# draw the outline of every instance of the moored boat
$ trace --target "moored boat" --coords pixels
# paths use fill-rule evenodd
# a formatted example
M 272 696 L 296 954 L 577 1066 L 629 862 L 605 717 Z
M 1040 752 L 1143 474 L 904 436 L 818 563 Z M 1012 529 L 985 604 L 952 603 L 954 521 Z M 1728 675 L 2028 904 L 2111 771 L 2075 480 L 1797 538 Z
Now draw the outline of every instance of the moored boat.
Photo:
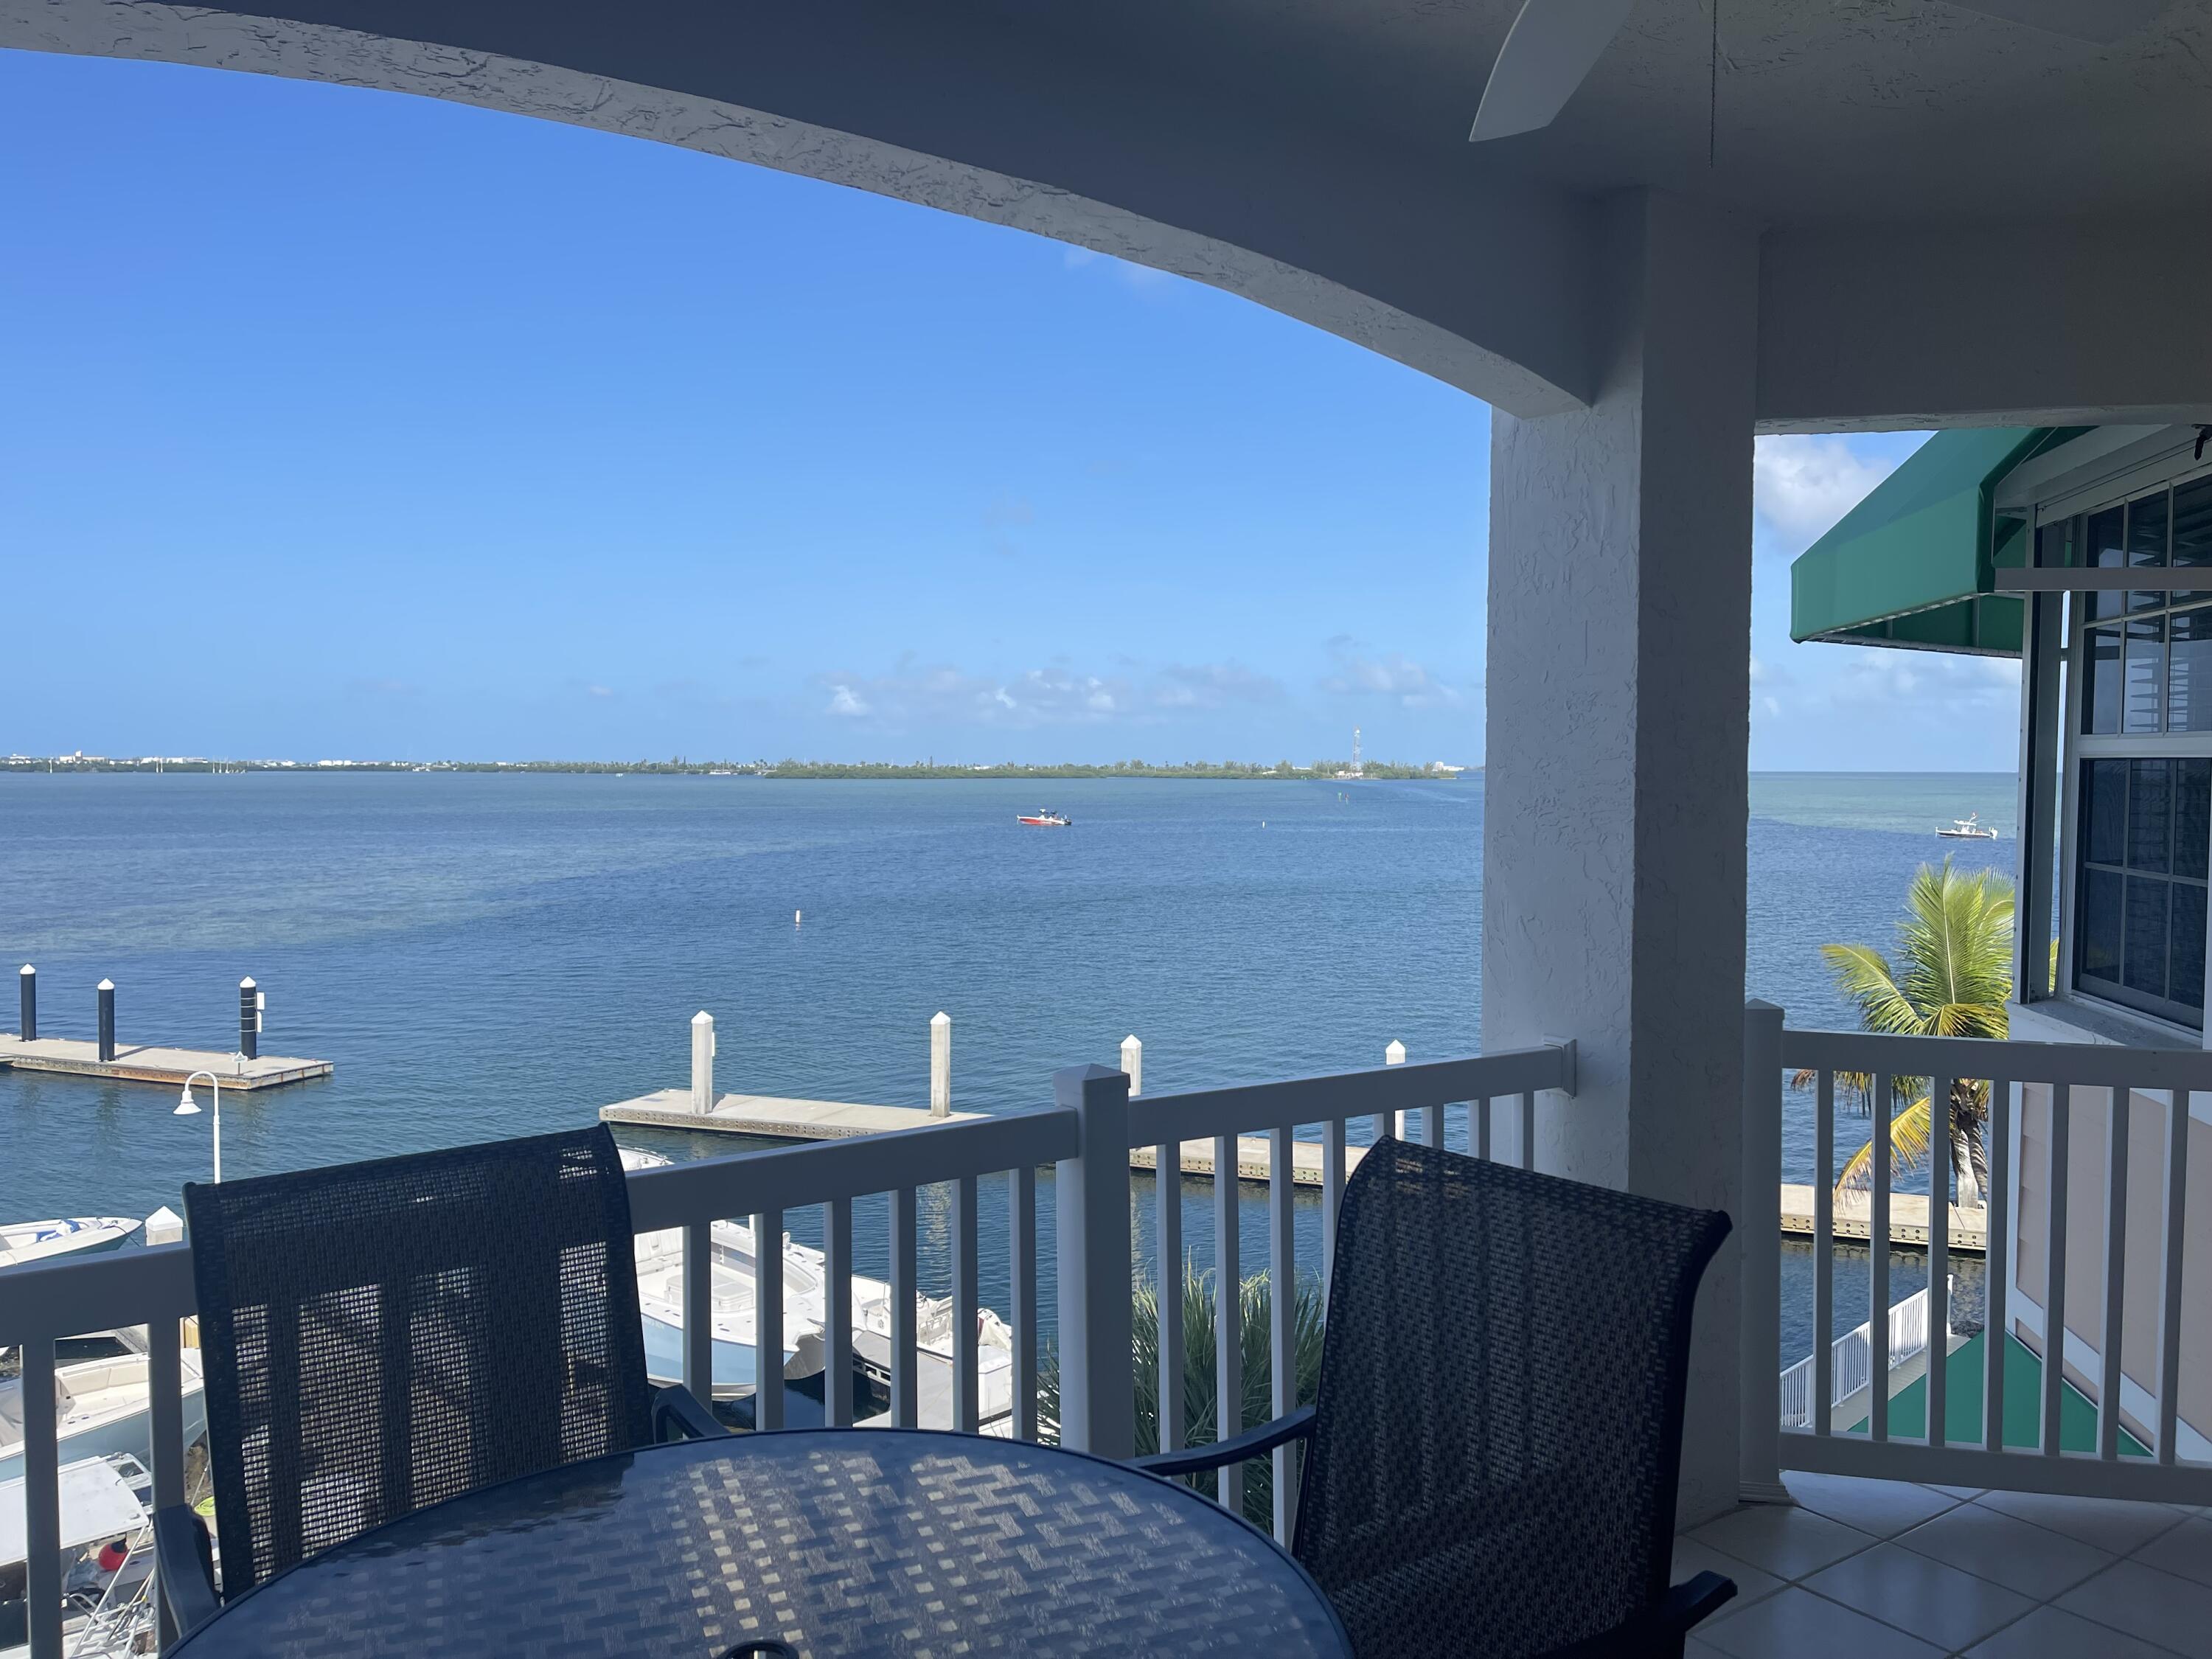
M 90 1217 L 0 1224 L 0 1268 L 73 1254 L 92 1254 L 115 1249 L 143 1224 L 129 1218 Z
M 1018 823 L 1031 827 L 1071 827 L 1072 818 L 1047 809 L 1034 814 L 1018 816 Z
M 1980 826 L 1978 822 L 1978 813 L 1973 812 L 1965 818 L 1954 820 L 1949 828 L 1939 827 L 1936 834 L 1942 838 L 1999 840 L 1999 831 L 1993 827 Z

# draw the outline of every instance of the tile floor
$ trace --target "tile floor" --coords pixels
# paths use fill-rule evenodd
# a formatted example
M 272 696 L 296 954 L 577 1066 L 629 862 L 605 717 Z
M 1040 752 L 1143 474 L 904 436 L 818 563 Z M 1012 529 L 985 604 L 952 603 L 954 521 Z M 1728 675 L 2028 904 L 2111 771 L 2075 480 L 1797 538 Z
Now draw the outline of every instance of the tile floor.
M 2212 1659 L 2212 1512 L 2163 1504 L 2069 1498 L 1794 1474 L 1787 1480 L 1798 1506 L 1748 1506 L 1681 1534 L 1676 1542 L 1675 1577 L 1710 1568 L 1735 1579 L 1740 1594 L 1687 1644 L 1688 1659 Z

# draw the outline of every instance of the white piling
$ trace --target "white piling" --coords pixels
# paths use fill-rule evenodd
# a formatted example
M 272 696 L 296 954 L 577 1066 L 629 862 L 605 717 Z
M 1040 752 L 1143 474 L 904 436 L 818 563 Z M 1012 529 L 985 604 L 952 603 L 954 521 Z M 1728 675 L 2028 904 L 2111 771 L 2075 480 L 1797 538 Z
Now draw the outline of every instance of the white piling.
M 145 1218 L 143 1235 L 143 1243 L 151 1246 L 180 1243 L 185 1234 L 182 1218 L 164 1205 Z
M 951 1022 L 947 1013 L 940 1010 L 930 1020 L 930 1113 L 934 1117 L 949 1116 L 951 1107 Z
M 1393 1040 L 1385 1049 L 1385 1066 L 1399 1066 L 1406 1063 L 1407 1051 L 1402 1042 Z M 1401 1141 L 1408 1139 L 1407 1114 L 1401 1110 L 1395 1115 L 1395 1135 Z
M 1121 1068 L 1130 1079 L 1129 1094 L 1133 1097 L 1141 1093 L 1143 1044 L 1134 1034 L 1126 1036 L 1121 1045 Z
M 694 1113 L 702 1115 L 710 1114 L 715 1101 L 714 1071 L 716 1042 L 714 1017 L 703 1010 L 696 1014 L 691 1022 L 691 1106 Z
M 794 908 L 794 927 L 802 926 L 803 921 L 803 914 L 801 910 Z

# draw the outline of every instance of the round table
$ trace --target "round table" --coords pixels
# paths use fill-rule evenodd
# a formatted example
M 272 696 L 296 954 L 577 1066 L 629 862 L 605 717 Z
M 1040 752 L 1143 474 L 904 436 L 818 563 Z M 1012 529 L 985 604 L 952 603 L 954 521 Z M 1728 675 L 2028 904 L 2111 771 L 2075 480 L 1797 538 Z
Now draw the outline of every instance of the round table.
M 1304 1571 L 1272 1540 L 1188 1488 L 1089 1455 L 1018 1442 L 912 1430 L 797 1430 L 682 1443 L 573 1464 L 443 1502 L 336 1547 L 249 1591 L 174 1650 L 201 1659 L 337 1659 L 343 1656 L 624 1656 L 626 1659 L 720 1659 L 727 1654 L 843 1659 L 849 1656 L 1247 1654 L 1348 1659 L 1350 1645 L 1331 1607 Z

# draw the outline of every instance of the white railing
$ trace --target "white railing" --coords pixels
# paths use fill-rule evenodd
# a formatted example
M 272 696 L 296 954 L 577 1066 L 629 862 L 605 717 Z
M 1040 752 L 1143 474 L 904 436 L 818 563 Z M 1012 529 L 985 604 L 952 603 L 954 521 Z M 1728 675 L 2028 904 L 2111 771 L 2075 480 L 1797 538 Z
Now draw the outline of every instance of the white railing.
M 1038 1436 L 1038 1168 L 1054 1165 L 1060 1407 L 1055 1429 L 1063 1443 L 1115 1457 L 1133 1454 L 1134 1384 L 1131 1371 L 1131 1151 L 1156 1148 L 1164 1374 L 1159 1380 L 1163 1448 L 1186 1443 L 1182 1410 L 1182 1141 L 1211 1140 L 1215 1170 L 1254 1173 L 1237 1137 L 1267 1134 L 1274 1412 L 1290 1409 L 1297 1264 L 1292 1202 L 1301 1156 L 1322 1165 L 1321 1273 L 1330 1273 L 1336 1209 L 1358 1150 L 1346 1144 L 1350 1120 L 1374 1116 L 1377 1133 L 1401 1111 L 1418 1115 L 1418 1139 L 1443 1144 L 1447 1109 L 1463 1115 L 1468 1148 L 1488 1157 L 1496 1140 L 1528 1167 L 1540 1091 L 1574 1091 L 1576 1053 L 1571 1042 L 1457 1060 L 1133 1100 L 1126 1074 L 1089 1066 L 1058 1073 L 1052 1108 L 636 1170 L 628 1179 L 636 1233 L 681 1231 L 684 1382 L 703 1401 L 713 1389 L 714 1223 L 747 1217 L 755 1241 L 781 1239 L 789 1213 L 818 1207 L 823 1224 L 825 1415 L 836 1425 L 851 1419 L 854 1200 L 888 1194 L 890 1419 L 902 1427 L 919 1425 L 918 1191 L 951 1186 L 951 1427 L 974 1431 L 979 1423 L 979 1181 L 1006 1176 L 1013 1434 Z M 157 1504 L 185 1501 L 180 1323 L 197 1311 L 188 1245 L 173 1244 L 0 1271 L 0 1349 L 20 1347 L 25 1401 L 53 1398 L 56 1340 L 136 1325 L 148 1331 L 151 1459 Z M 31 1659 L 61 1659 L 58 1437 L 53 1412 L 26 1410 L 24 1461 Z M 1238 1432 L 1238 1180 L 1214 1186 L 1220 1342 L 1215 1364 L 1223 1437 Z M 781 1426 L 784 1328 L 781 1274 L 757 1272 L 753 1308 L 757 1426 Z M 1276 1532 L 1286 1540 L 1294 1494 L 1289 1456 L 1275 1452 Z M 1224 1504 L 1241 1503 L 1241 1472 L 1225 1471 L 1218 1486 Z
M 1942 1116 L 1954 1080 L 1988 1085 L 1986 1231 L 1989 1249 L 1978 1442 L 1961 1444 L 1948 1436 L 1948 1365 L 1932 1358 L 1926 1370 L 1927 1434 L 1893 1434 L 1887 1387 L 1869 1389 L 1866 1433 L 1837 1433 L 1824 1411 L 1765 1441 L 1764 1427 L 1747 1425 L 1747 1480 L 1765 1460 L 1790 1468 L 1987 1487 L 2199 1504 L 2212 1502 L 2212 1464 L 2183 1450 L 2191 1429 L 2179 1414 L 2191 1093 L 2212 1093 L 2212 1052 L 1779 1029 L 1779 1012 L 1754 1005 L 1747 1019 L 1747 1143 L 1755 1123 L 1780 1123 L 1789 1072 L 1811 1073 L 1814 1116 L 1813 1343 L 1809 1399 L 1837 1398 L 1833 1305 L 1838 1076 L 1853 1073 L 1870 1079 L 1868 1258 L 1869 1306 L 1889 1306 L 1893 1172 L 1888 1121 L 1901 1108 L 1896 1081 L 1913 1078 L 1939 1108 L 1930 1139 L 1928 1329 L 1949 1329 L 1952 1145 Z M 2070 1145 L 2077 1095 L 2102 1104 L 2105 1133 L 2099 1329 L 2087 1334 L 2067 1322 Z M 2130 1295 L 2130 1146 L 2147 1142 L 2158 1152 L 2156 1245 L 2135 1267 L 2157 1275 L 2152 1316 L 2127 1346 L 2157 1356 L 2148 1382 L 2123 1369 Z M 2004 1431 L 2008 1338 L 2042 1350 L 2034 1445 L 2008 1445 Z M 2030 1219 L 2041 1227 L 2041 1285 L 2017 1283 L 2022 1173 L 2043 1179 Z M 2094 1450 L 2069 1451 L 2062 1441 L 2062 1408 L 2069 1387 L 2088 1398 L 2097 1413 Z M 1747 1302 L 1746 1362 L 1778 1348 L 1778 1297 Z M 2033 1172 L 2020 1170 L 2018 1121 L 2031 1091 L 2048 1155 Z M 1890 1322 L 1869 1325 L 1868 1376 L 1887 1376 L 1890 1368 Z M 2149 1449 L 2150 1455 L 2122 1455 L 2124 1434 Z M 1778 1158 L 1762 1172 L 1770 1187 L 1781 1177 Z
M 1832 1395 L 1825 1407 L 1832 1412 L 1869 1386 L 1871 1380 L 1871 1319 L 1835 1340 L 1831 1348 Z M 1929 1291 L 1924 1288 L 1890 1308 L 1888 1317 L 1887 1354 L 1891 1375 L 1929 1348 Z M 1815 1363 L 1810 1354 L 1781 1373 L 1779 1380 L 1780 1422 L 1784 1428 L 1808 1427 L 1812 1419 Z

